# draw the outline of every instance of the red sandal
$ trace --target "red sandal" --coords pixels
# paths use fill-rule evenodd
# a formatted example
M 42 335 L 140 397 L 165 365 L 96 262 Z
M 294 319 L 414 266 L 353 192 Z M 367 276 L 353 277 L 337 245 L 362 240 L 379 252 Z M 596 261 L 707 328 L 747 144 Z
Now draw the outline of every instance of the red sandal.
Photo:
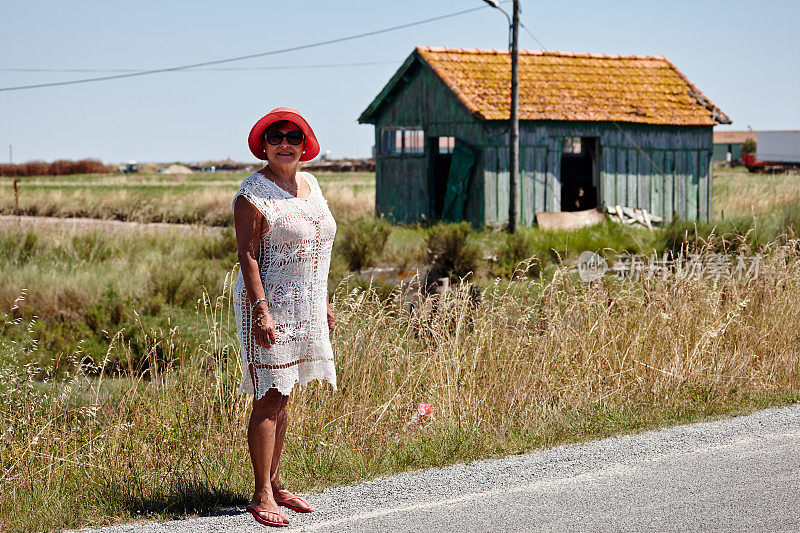
M 285 522 L 279 522 L 266 519 L 262 517 L 260 513 L 264 513 L 279 514 L 265 509 L 260 510 L 256 509 L 251 505 L 246 505 L 246 511 L 251 513 L 254 517 L 256 521 L 264 525 L 275 527 L 287 527 L 289 524 Z
M 296 512 L 303 513 L 310 513 L 315 510 L 309 503 L 302 498 L 298 496 L 294 496 L 283 500 L 276 500 L 277 505 L 286 507 Z M 297 500 L 301 502 L 311 509 L 306 509 L 298 507 L 289 503 L 293 500 Z

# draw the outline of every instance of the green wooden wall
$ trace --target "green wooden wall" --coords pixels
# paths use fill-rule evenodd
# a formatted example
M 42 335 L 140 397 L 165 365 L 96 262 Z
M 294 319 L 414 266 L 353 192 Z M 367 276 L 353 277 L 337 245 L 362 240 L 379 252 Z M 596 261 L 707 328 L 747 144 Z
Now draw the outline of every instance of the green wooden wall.
M 708 220 L 711 212 L 711 180 L 712 126 L 660 126 L 599 122 L 523 121 L 520 125 L 520 188 L 518 211 L 521 224 L 535 224 L 535 212 L 560 210 L 561 200 L 560 168 L 563 136 L 599 137 L 599 200 L 601 204 L 644 208 L 652 213 L 670 219 L 675 215 L 688 220 Z M 455 136 L 477 148 L 479 155 L 470 181 L 465 216 L 476 227 L 507 224 L 509 189 L 508 123 L 496 121 L 487 122 L 475 118 L 432 71 L 419 60 L 406 73 L 396 92 L 387 97 L 375 118 L 376 168 L 376 214 L 402 223 L 429 222 L 433 208 L 431 168 L 433 159 L 426 144 L 424 154 L 411 156 L 381 156 L 379 146 L 381 127 L 422 127 L 426 137 Z
M 455 136 L 479 149 L 488 128 L 474 119 L 468 111 L 445 87 L 440 79 L 425 65 L 418 64 L 407 73 L 408 81 L 398 93 L 390 96 L 375 124 L 376 168 L 376 214 L 401 222 L 409 223 L 429 221 L 433 208 L 433 199 L 430 193 L 432 182 L 430 169 L 433 161 L 426 142 L 424 154 L 409 156 L 380 156 L 380 131 L 383 126 L 404 127 L 422 127 L 426 137 Z M 482 172 L 483 164 L 479 155 L 470 184 L 465 212 L 467 219 L 477 226 L 482 226 L 483 213 Z
M 688 220 L 709 220 L 711 212 L 711 168 L 712 126 L 656 126 L 618 123 L 549 121 L 533 122 L 523 121 L 520 126 L 520 188 L 518 211 L 521 224 L 534 224 L 536 211 L 560 211 L 561 201 L 560 168 L 563 138 L 573 136 L 599 138 L 599 200 L 602 206 L 617 205 L 643 208 L 654 214 L 670 219 L 675 215 Z M 485 225 L 503 225 L 508 221 L 508 135 L 495 135 L 501 142 L 485 144 L 484 152 Z M 494 123 L 491 127 L 498 133 L 506 130 L 507 124 Z

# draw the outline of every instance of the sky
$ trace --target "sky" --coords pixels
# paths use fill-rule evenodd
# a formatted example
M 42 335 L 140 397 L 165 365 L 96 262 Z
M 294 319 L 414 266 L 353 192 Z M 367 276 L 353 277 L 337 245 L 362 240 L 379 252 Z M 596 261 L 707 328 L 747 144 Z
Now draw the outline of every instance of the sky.
M 477 11 L 413 27 L 334 44 L 199 69 L 92 83 L 14 91 L 0 91 L 0 162 L 7 162 L 11 144 L 13 161 L 96 158 L 110 164 L 124 161 L 187 162 L 231 158 L 238 161 L 255 161 L 247 148 L 247 134 L 254 123 L 275 106 L 295 106 L 312 124 L 323 150 L 333 158 L 369 156 L 374 142 L 373 125 L 359 125 L 357 119 L 411 52 L 418 45 L 506 49 L 508 25 L 504 16 L 479 0 L 226 1 L 0 0 L 0 88 L 109 75 L 113 69 L 156 69 L 277 50 L 372 31 L 478 7 Z M 716 129 L 800 129 L 800 0 L 741 1 L 737 0 L 606 0 L 522 0 L 521 20 L 548 50 L 666 56 L 702 91 L 734 121 Z M 520 49 L 542 49 L 528 33 L 520 30 Z M 14 69 L 43 69 L 47 72 L 18 71 Z

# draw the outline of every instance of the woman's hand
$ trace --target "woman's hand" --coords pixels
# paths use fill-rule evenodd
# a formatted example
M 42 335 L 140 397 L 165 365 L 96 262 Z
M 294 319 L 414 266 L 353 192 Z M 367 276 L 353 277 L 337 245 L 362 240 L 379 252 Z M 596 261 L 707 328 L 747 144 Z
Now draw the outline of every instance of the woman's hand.
M 253 322 L 252 327 L 252 331 L 254 339 L 257 345 L 262 347 L 268 350 L 276 341 L 275 324 L 271 315 L 267 312 L 258 320 Z M 263 313 L 259 313 L 260 316 Z
M 335 328 L 335 317 L 329 302 L 327 302 L 327 320 L 329 331 L 329 335 L 331 335 Z

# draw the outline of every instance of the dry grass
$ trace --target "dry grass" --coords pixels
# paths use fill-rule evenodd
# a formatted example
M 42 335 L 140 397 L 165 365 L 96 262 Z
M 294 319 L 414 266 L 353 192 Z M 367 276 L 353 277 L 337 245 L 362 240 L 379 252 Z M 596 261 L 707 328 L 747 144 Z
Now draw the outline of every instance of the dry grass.
M 183 175 L 174 177 L 157 174 L 78 176 L 67 179 L 30 178 L 20 182 L 19 214 L 32 216 L 79 217 L 147 222 L 196 223 L 218 226 L 233 226 L 231 199 L 245 175 L 238 173 L 220 173 L 216 174 Z M 339 176 L 328 174 L 319 176 L 321 187 L 335 217 L 345 220 L 374 212 L 374 175 L 353 173 Z M 14 214 L 15 202 L 11 181 L 0 180 L 0 214 Z
M 800 241 L 783 241 L 766 250 L 758 279 L 749 282 L 678 279 L 583 283 L 561 268 L 550 282 L 523 278 L 489 285 L 478 308 L 472 306 L 465 286 L 447 296 L 423 298 L 411 312 L 400 297 L 383 300 L 374 292 L 340 286 L 333 301 L 339 325 L 333 340 L 340 390 L 314 384 L 293 393 L 283 475 L 286 484 L 301 491 L 403 470 L 529 450 L 537 447 L 744 410 L 800 399 L 800 316 L 795 311 L 800 292 Z M 33 531 L 127 520 L 146 515 L 160 517 L 201 513 L 221 504 L 244 502 L 251 484 L 244 437 L 249 400 L 235 394 L 240 378 L 238 346 L 233 337 L 232 314 L 227 288 L 215 301 L 205 299 L 197 314 L 197 340 L 181 342 L 174 328 L 147 331 L 146 367 L 131 369 L 114 379 L 89 378 L 90 367 L 40 383 L 31 378 L 36 369 L 15 362 L 29 360 L 37 348 L 30 338 L 3 347 L 3 415 L 0 430 L 0 519 L 8 529 Z M 434 404 L 433 421 L 418 431 L 404 429 L 418 401 Z M 108 359 L 129 360 L 124 334 L 113 338 Z M 5 328 L 29 329 L 30 324 L 7 317 Z
M 285 484 L 298 490 L 309 490 L 411 469 L 526 451 L 544 446 L 733 413 L 800 400 L 800 318 L 795 311 L 800 294 L 800 241 L 783 238 L 764 247 L 759 278 L 750 282 L 679 279 L 582 283 L 557 264 L 553 277 L 486 282 L 480 307 L 473 306 L 465 286 L 444 297 L 420 298 L 412 313 L 397 293 L 387 300 L 379 292 L 340 285 L 333 300 L 339 326 L 333 340 L 340 390 L 315 384 L 292 393 L 289 435 L 282 468 Z M 203 297 L 195 315 L 187 306 L 207 287 L 224 285 L 200 280 L 211 256 L 224 263 L 231 252 L 231 234 L 201 244 L 199 239 L 122 236 L 113 246 L 98 234 L 80 237 L 45 235 L 25 253 L 27 234 L 7 235 L 0 250 L 11 274 L 0 288 L 0 300 L 10 301 L 26 286 L 28 297 L 0 317 L 0 522 L 3 530 L 35 531 L 204 513 L 222 505 L 244 503 L 252 484 L 245 434 L 250 398 L 236 395 L 241 373 L 229 296 L 230 277 L 217 298 Z M 230 224 L 230 199 L 238 183 L 228 177 L 188 176 L 185 183 L 160 183 L 163 177 L 144 175 L 105 185 L 92 176 L 76 177 L 71 186 L 30 182 L 21 199 L 35 214 Z M 64 313 L 85 313 L 88 301 L 106 308 L 113 299 L 102 292 L 113 288 L 115 307 L 147 300 L 155 282 L 174 288 L 176 307 L 164 306 L 162 325 L 131 307 L 120 312 L 128 318 L 108 333 L 112 341 L 101 349 L 83 343 L 52 356 L 42 345 L 39 332 L 58 337 L 63 330 L 20 311 L 33 308 L 42 316 L 70 319 Z M 768 195 L 758 209 L 779 211 L 798 199 L 792 177 L 733 174 L 715 177 L 715 206 L 731 214 L 751 209 L 739 196 Z M 577 250 L 628 246 L 648 250 L 656 233 L 624 234 L 606 226 L 563 235 L 530 231 L 535 253 L 552 249 L 565 256 Z M 374 192 L 368 176 L 319 180 L 340 224 L 373 212 Z M 424 233 L 420 228 L 396 227 L 389 237 L 385 257 L 394 264 L 414 264 L 424 253 Z M 407 431 L 405 426 L 419 401 L 434 404 L 433 419 L 421 430 Z M 7 185 L 0 184 L 0 210 L 8 209 Z M 497 241 L 497 234 L 480 234 L 482 244 Z M 704 252 L 719 251 L 714 242 Z
M 718 167 L 714 169 L 713 194 L 713 210 L 715 219 L 755 214 L 762 215 L 774 211 L 779 211 L 787 207 L 800 204 L 800 173 L 762 174 L 749 173 L 744 167 L 729 168 Z

